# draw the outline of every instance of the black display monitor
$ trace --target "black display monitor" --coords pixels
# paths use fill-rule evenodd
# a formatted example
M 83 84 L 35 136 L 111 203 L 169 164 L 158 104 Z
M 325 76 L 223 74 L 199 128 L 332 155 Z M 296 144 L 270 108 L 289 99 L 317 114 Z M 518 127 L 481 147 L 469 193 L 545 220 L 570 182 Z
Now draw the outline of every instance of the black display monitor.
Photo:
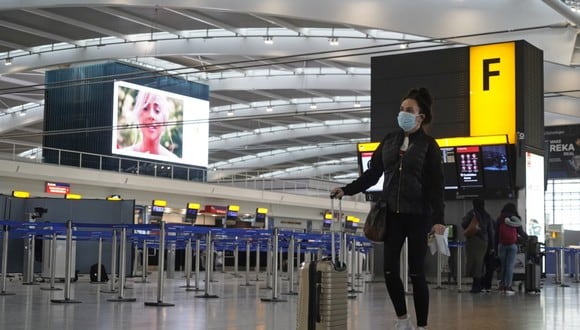
M 200 204 L 196 203 L 189 203 L 186 205 L 185 216 L 185 222 L 193 224 L 196 222 L 197 216 L 200 208 Z
M 165 208 L 164 206 L 154 205 L 151 206 L 150 219 L 151 223 L 158 222 L 162 220 Z
M 458 183 L 459 189 L 463 192 L 469 193 L 470 191 L 474 191 L 482 190 L 484 186 L 482 162 L 481 157 L 480 146 L 462 146 L 455 148 L 455 153 L 456 167 L 458 175 Z
M 482 161 L 483 167 L 483 173 L 485 189 L 484 197 L 489 198 L 513 198 L 515 194 L 514 189 L 514 183 L 513 174 L 514 167 L 512 164 L 510 154 L 510 144 L 501 144 L 499 145 L 487 145 L 481 146 Z
M 358 228 L 358 219 L 354 217 L 351 216 L 347 216 L 345 220 L 345 231 L 353 233 L 356 232 L 357 228 Z
M 512 164 L 510 160 L 510 144 L 498 144 L 496 145 L 485 145 L 461 146 L 455 147 L 455 161 L 457 185 L 458 188 L 457 193 L 457 198 L 513 198 L 515 194 L 513 182 Z M 450 178 L 445 178 L 447 189 L 447 184 L 452 182 Z M 448 170 L 443 169 L 447 175 Z
M 265 227 L 266 220 L 267 216 L 267 211 L 269 211 L 265 208 L 260 208 L 260 207 L 256 209 L 255 224 L 256 227 L 261 227 L 261 228 Z
M 186 222 L 191 223 L 195 223 L 198 213 L 199 210 L 197 209 L 191 209 L 187 208 L 186 211 L 185 216 Z
M 457 196 L 458 187 L 457 172 L 455 161 L 455 147 L 442 147 L 440 148 L 442 155 L 442 163 L 444 179 L 445 199 L 455 199 Z

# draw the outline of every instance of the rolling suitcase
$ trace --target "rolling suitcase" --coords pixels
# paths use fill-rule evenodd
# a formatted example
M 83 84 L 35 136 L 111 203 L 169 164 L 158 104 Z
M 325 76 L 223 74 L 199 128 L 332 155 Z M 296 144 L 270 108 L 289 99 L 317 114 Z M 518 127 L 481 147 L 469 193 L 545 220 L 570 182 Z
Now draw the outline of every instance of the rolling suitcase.
M 541 274 L 540 265 L 530 262 L 526 264 L 525 283 L 525 293 L 540 293 L 540 278 Z
M 342 330 L 346 330 L 348 317 L 347 278 L 347 273 L 346 268 L 337 268 L 333 262 L 329 260 L 319 260 L 308 263 L 304 263 L 300 271 L 300 279 L 299 288 L 297 330 L 304 330 L 331 329 Z
M 541 259 L 540 244 L 538 241 L 537 236 L 529 236 L 526 245 L 526 256 L 525 281 L 525 293 L 540 293 L 541 281 L 540 283 L 541 275 Z

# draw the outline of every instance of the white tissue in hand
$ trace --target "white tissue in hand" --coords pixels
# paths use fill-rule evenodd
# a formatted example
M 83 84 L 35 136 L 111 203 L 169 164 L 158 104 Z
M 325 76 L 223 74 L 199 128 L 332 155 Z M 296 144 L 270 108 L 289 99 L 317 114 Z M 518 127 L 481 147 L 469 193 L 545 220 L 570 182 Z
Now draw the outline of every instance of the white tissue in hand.
M 446 256 L 450 256 L 450 252 L 448 244 L 448 240 L 449 228 L 446 228 L 443 234 L 437 234 L 435 233 L 432 238 L 430 238 L 428 243 L 431 254 L 436 254 L 434 253 L 439 252 L 442 254 Z

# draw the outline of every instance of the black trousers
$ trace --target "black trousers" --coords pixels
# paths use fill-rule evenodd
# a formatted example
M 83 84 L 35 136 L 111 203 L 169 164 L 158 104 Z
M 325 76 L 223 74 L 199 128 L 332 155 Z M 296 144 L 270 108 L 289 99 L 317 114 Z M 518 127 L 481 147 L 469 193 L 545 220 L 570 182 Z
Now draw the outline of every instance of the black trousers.
M 488 250 L 485 256 L 484 261 L 484 275 L 482 279 L 482 284 L 481 282 L 482 289 L 487 289 L 487 290 L 491 289 L 493 280 L 493 276 L 498 264 L 497 257 Z
M 427 236 L 431 228 L 430 221 L 423 216 L 416 215 L 396 214 L 389 213 L 387 223 L 387 232 L 385 236 L 384 251 L 384 267 L 386 287 L 398 317 L 407 314 L 404 287 L 400 275 L 400 258 L 401 250 L 406 237 L 408 240 L 408 254 L 409 272 L 413 288 L 413 295 L 417 321 L 417 326 L 426 326 L 427 324 L 429 305 L 429 293 L 424 270 L 424 261 L 427 249 Z

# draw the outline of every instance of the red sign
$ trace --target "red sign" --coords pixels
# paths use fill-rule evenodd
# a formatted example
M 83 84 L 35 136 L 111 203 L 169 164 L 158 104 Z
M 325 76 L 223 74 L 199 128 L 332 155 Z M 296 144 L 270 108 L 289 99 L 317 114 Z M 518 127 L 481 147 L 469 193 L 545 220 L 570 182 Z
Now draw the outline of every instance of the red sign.
M 52 182 L 46 182 L 45 188 L 45 192 L 55 194 L 62 194 L 64 195 L 70 193 L 70 184 L 66 183 Z
M 223 206 L 209 205 L 205 205 L 204 211 L 205 213 L 218 214 L 222 215 L 221 214 L 225 215 L 227 210 L 227 207 Z

